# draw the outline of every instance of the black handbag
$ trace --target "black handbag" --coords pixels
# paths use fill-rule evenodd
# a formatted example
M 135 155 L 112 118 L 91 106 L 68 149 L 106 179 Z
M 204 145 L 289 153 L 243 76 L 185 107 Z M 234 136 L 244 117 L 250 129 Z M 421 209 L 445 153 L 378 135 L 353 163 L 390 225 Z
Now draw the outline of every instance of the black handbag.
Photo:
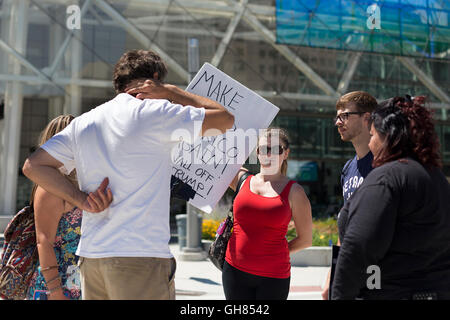
M 211 245 L 208 252 L 208 257 L 215 266 L 221 271 L 222 271 L 224 263 L 227 246 L 232 233 L 233 223 L 233 208 L 234 200 L 240 189 L 242 184 L 245 180 L 250 174 L 249 172 L 245 172 L 238 181 L 235 193 L 233 197 L 231 209 L 229 214 L 225 220 L 221 223 L 216 232 L 216 236 L 214 241 Z

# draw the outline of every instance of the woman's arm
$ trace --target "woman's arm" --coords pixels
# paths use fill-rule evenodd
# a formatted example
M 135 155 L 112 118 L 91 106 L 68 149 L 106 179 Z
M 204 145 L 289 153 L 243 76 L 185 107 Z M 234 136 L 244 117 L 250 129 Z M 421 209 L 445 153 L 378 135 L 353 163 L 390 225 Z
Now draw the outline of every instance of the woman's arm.
M 237 183 L 244 173 L 248 172 L 247 168 L 241 167 L 236 175 L 232 181 L 229 186 L 231 189 L 235 191 L 237 187 Z
M 289 194 L 289 201 L 291 205 L 292 216 L 293 218 L 296 230 L 297 236 L 288 243 L 289 253 L 295 252 L 311 246 L 312 244 L 312 221 L 311 206 L 309 200 L 306 195 L 302 187 L 296 183 L 293 185 Z
M 34 213 L 36 229 L 36 236 L 40 267 L 47 284 L 47 289 L 58 288 L 49 294 L 49 300 L 64 299 L 68 299 L 64 295 L 61 286 L 61 280 L 58 271 L 58 265 L 54 249 L 54 244 L 59 222 L 65 208 L 63 200 L 51 194 L 40 187 L 38 187 L 35 194 L 34 203 Z

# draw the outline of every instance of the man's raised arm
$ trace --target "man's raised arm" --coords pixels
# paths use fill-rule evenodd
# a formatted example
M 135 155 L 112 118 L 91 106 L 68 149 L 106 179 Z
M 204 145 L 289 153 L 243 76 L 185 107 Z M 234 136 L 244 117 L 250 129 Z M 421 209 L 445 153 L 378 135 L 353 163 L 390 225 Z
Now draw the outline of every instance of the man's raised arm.
M 234 125 L 234 116 L 223 106 L 219 103 L 211 99 L 194 94 L 181 89 L 174 85 L 165 84 L 158 81 L 149 79 L 134 85 L 133 88 L 127 90 L 126 93 L 130 94 L 139 99 L 165 99 L 184 106 L 188 105 L 200 108 L 205 108 L 205 117 L 202 126 L 202 136 L 209 135 L 217 135 L 217 130 L 214 134 L 214 129 L 218 130 L 222 133 L 224 133 Z

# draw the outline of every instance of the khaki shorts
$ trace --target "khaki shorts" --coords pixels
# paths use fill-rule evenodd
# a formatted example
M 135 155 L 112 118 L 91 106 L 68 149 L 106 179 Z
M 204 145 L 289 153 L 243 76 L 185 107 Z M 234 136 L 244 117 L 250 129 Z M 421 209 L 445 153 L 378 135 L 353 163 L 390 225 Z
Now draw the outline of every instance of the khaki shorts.
M 175 285 L 174 281 L 176 266 L 176 262 L 174 258 L 134 257 L 90 258 L 80 257 L 78 263 L 81 274 L 81 288 L 83 300 L 175 300 Z

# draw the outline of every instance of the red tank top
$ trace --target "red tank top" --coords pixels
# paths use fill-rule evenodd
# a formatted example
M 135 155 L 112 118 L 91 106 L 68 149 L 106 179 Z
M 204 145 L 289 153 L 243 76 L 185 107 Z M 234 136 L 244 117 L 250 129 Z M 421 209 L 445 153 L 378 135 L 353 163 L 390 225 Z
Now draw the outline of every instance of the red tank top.
M 260 276 L 276 278 L 288 278 L 290 275 L 290 259 L 287 240 L 286 239 L 287 228 L 292 216 L 290 205 L 288 199 L 290 190 L 295 181 L 290 181 L 285 187 L 280 195 L 275 197 L 267 197 L 253 193 L 250 189 L 250 181 L 253 176 L 251 175 L 245 181 L 235 199 L 234 204 L 234 222 L 232 235 L 229 241 L 225 258 L 228 263 L 239 270 L 252 274 Z

